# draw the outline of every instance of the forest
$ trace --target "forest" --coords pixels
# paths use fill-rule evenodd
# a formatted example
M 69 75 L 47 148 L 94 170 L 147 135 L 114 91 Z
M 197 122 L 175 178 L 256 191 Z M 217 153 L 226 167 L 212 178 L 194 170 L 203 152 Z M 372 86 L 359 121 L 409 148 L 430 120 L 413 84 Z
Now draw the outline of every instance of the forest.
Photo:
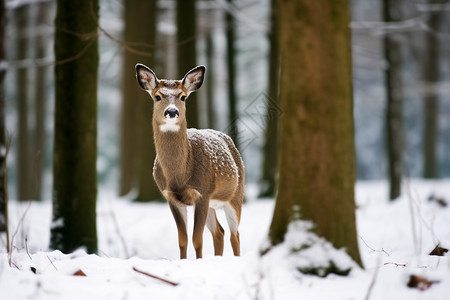
M 144 299 L 446 299 L 450 282 L 450 204 L 450 2 L 446 0 L 405 1 L 385 0 L 318 1 L 306 0 L 140 0 L 0 0 L 0 299 Z M 175 122 L 187 122 L 187 128 L 214 129 L 231 137 L 233 158 L 224 158 L 223 145 L 207 136 L 201 153 L 195 153 L 194 140 L 163 149 L 160 137 L 172 136 L 163 143 L 175 142 L 175 133 L 165 133 L 158 120 L 159 104 L 164 103 L 171 80 L 179 80 L 181 100 L 171 100 L 170 109 L 177 108 Z M 220 188 L 242 192 L 241 201 L 214 198 Z M 198 170 L 183 175 L 163 166 L 170 151 L 175 169 Z M 231 179 L 214 179 L 222 174 L 240 180 L 229 187 Z M 198 157 L 210 154 L 211 169 Z M 180 136 L 193 135 L 182 123 Z M 166 109 L 163 122 L 169 122 Z M 177 153 L 188 153 L 187 160 Z

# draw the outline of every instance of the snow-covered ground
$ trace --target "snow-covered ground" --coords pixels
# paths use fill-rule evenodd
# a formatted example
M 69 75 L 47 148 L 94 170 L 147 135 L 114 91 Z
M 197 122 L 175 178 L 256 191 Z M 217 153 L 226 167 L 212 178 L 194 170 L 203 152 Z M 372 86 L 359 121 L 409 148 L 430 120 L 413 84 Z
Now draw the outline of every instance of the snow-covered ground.
M 450 256 L 428 256 L 429 252 L 439 243 L 446 248 L 450 248 L 450 206 L 442 207 L 434 201 L 427 201 L 431 194 L 450 202 L 450 180 L 435 181 L 414 181 L 404 183 L 404 196 L 394 203 L 387 202 L 387 187 L 385 182 L 359 182 L 356 187 L 357 221 L 360 249 L 365 268 L 354 268 L 348 276 L 330 275 L 326 278 L 304 275 L 296 271 L 288 245 L 283 244 L 261 257 L 258 252 L 266 240 L 274 205 L 273 200 L 251 200 L 244 206 L 240 228 L 241 238 L 241 257 L 233 257 L 227 234 L 224 257 L 214 257 L 210 233 L 205 229 L 204 248 L 204 259 L 196 260 L 192 244 L 189 245 L 188 260 L 179 261 L 176 227 L 166 203 L 148 204 L 131 203 L 126 199 L 118 199 L 112 193 L 100 192 L 98 207 L 98 223 L 99 255 L 88 255 L 82 250 L 67 255 L 48 249 L 51 208 L 50 201 L 29 204 L 10 201 L 11 232 L 18 230 L 14 238 L 14 250 L 10 258 L 6 252 L 4 235 L 0 241 L 0 300 L 31 299 L 210 299 L 443 299 L 450 299 Z M 411 275 L 416 275 L 437 282 L 424 291 L 406 287 Z M 137 272 L 133 268 L 168 280 L 178 285 L 173 285 Z M 221 223 L 226 225 L 223 213 L 218 213 Z M 80 269 L 86 276 L 73 276 Z M 192 209 L 189 220 L 192 226 Z

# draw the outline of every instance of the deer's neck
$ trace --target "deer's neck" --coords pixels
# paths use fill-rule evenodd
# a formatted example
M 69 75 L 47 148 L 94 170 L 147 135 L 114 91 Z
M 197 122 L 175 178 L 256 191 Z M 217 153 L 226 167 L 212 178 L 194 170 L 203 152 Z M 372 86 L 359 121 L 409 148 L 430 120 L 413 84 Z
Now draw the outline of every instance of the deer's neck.
M 192 168 L 192 155 L 190 145 L 187 136 L 187 131 L 186 124 L 180 124 L 180 129 L 177 131 L 161 131 L 160 127 L 154 124 L 153 128 L 154 134 L 154 141 L 159 163 L 165 176 L 168 181 L 170 186 L 174 188 L 179 188 L 185 185 L 190 176 L 189 175 Z

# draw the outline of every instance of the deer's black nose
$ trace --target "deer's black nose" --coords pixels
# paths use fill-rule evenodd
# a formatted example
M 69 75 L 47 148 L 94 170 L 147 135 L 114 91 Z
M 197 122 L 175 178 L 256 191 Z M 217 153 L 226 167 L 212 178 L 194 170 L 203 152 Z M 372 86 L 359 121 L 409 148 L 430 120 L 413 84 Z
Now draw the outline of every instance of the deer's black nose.
M 179 115 L 178 109 L 174 108 L 175 107 L 172 107 L 168 108 L 165 112 L 164 116 L 167 118 L 177 118 Z

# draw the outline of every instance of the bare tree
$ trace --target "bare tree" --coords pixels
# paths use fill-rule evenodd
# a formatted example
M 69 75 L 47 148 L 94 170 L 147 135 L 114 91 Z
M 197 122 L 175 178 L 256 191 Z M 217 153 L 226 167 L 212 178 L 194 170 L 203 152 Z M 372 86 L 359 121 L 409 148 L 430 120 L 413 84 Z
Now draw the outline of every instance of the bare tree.
M 51 247 L 66 252 L 70 252 L 80 247 L 86 247 L 88 252 L 97 252 L 96 215 L 97 179 L 96 163 L 97 153 L 97 102 L 98 46 L 97 20 L 99 7 L 98 0 L 84 1 L 72 1 L 58 0 L 55 22 L 55 58 L 57 62 L 55 66 L 55 123 L 53 165 L 53 222 L 51 232 Z
M 0 64 L 0 232 L 6 231 L 7 227 L 7 201 L 5 191 L 6 193 L 6 176 L 5 172 L 6 168 L 6 160 L 5 156 L 6 152 L 5 129 L 5 81 L 6 69 Z M 6 21 L 5 14 L 5 0 L 0 0 L 0 61 L 5 61 L 5 25 Z
M 385 74 L 385 82 L 387 102 L 386 107 L 386 147 L 388 162 L 388 172 L 390 185 L 389 200 L 394 200 L 400 196 L 401 192 L 401 184 L 403 169 L 403 149 L 404 145 L 403 120 L 403 98 L 401 72 L 402 65 L 401 54 L 401 45 L 395 38 L 395 33 L 391 33 L 385 35 L 384 44 L 384 54 L 388 65 Z M 390 22 L 399 21 L 399 7 L 396 6 L 399 2 L 391 0 L 384 0 L 383 12 L 384 22 Z

